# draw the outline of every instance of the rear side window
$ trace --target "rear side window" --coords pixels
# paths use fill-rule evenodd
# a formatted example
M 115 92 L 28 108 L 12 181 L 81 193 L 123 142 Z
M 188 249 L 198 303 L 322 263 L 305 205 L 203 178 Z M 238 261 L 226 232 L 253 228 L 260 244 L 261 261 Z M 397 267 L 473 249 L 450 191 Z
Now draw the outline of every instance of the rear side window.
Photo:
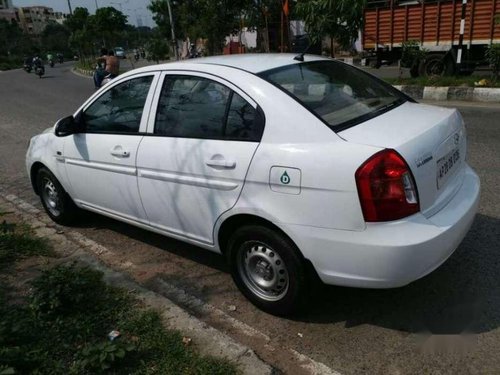
M 143 76 L 145 77 L 134 78 L 117 85 L 108 90 L 89 106 L 83 113 L 83 120 L 85 124 L 87 132 L 96 133 L 131 133 L 138 132 L 146 99 L 149 91 L 153 76 Z
M 215 81 L 201 77 L 187 76 L 172 76 L 166 78 L 162 90 L 157 110 L 154 134 L 172 137 L 248 141 L 260 141 L 263 128 L 262 118 L 251 104 L 227 87 Z

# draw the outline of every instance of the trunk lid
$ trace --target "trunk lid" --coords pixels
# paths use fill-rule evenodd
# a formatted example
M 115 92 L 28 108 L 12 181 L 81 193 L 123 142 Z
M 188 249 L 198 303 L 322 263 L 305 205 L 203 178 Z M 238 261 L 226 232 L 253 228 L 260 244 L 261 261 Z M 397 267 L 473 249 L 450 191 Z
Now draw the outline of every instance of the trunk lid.
M 425 216 L 429 217 L 440 210 L 454 195 L 458 190 L 462 182 L 465 170 L 466 146 L 466 137 L 463 119 L 457 110 L 407 102 L 400 106 L 377 117 L 338 133 L 345 141 L 361 144 L 394 149 L 405 159 L 413 174 L 418 192 L 421 211 Z

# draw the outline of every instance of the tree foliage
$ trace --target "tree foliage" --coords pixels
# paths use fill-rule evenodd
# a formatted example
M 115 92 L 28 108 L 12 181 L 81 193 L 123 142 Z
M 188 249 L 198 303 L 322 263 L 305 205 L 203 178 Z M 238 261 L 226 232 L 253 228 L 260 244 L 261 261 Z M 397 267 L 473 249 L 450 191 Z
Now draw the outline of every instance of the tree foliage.
M 69 51 L 68 52 L 70 32 L 67 27 L 64 26 L 57 23 L 49 23 L 45 28 L 41 36 L 42 46 L 46 51 L 59 52 L 63 53 L 67 55 Z
M 0 19 L 0 55 L 8 56 L 13 55 L 17 55 L 19 56 L 23 54 L 30 53 L 33 48 L 33 44 L 29 37 L 23 33 L 16 22 L 10 22 L 4 19 Z
M 128 29 L 126 23 L 127 17 L 121 12 L 112 7 L 103 7 L 98 9 L 95 15 L 90 15 L 87 8 L 77 7 L 71 16 L 66 20 L 65 25 L 71 32 L 69 40 L 72 47 L 79 50 L 80 55 L 85 56 L 93 56 L 100 47 L 113 48 L 120 42 Z
M 248 2 L 247 0 L 178 0 L 176 1 L 171 1 L 172 10 L 177 39 L 183 39 L 188 37 L 192 40 L 199 38 L 207 39 L 207 46 L 210 53 L 220 52 L 225 37 L 239 28 L 243 10 Z M 153 17 L 159 27 L 161 32 L 167 39 L 171 40 L 170 23 L 166 0 L 153 0 L 148 8 L 153 12 Z
M 323 37 L 328 36 L 332 37 L 344 48 L 350 48 L 357 37 L 359 31 L 363 25 L 363 13 L 366 1 L 364 0 L 302 0 L 297 3 L 296 8 L 297 15 L 305 21 L 307 30 L 313 42 L 321 41 Z

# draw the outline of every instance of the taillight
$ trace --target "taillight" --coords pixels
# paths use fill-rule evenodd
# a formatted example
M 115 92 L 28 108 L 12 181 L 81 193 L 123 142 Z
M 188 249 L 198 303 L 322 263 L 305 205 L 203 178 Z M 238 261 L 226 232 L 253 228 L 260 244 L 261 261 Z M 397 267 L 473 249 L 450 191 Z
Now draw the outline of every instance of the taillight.
M 365 221 L 370 222 L 376 222 L 396 220 L 413 214 L 419 211 L 419 204 L 417 191 L 414 179 L 408 166 L 402 157 L 395 151 L 391 149 L 386 149 L 374 155 L 359 167 L 355 174 L 359 197 Z

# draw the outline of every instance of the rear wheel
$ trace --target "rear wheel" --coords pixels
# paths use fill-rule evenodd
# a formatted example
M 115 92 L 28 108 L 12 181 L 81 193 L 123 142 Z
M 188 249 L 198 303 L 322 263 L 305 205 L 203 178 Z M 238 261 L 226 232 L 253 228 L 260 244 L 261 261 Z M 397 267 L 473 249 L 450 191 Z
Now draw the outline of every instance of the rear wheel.
M 452 60 L 445 55 L 437 54 L 430 54 L 420 61 L 419 68 L 419 72 L 420 76 L 430 77 L 431 76 L 439 76 L 454 75 L 454 64 Z
M 250 225 L 238 229 L 229 240 L 228 248 L 231 271 L 233 279 L 240 290 L 254 305 L 267 312 L 277 315 L 288 315 L 298 311 L 303 305 L 306 293 L 306 274 L 303 261 L 294 245 L 283 235 L 267 227 L 256 225 Z
M 37 187 L 43 207 L 51 219 L 57 223 L 64 225 L 71 224 L 75 219 L 78 209 L 70 197 L 63 188 L 55 176 L 46 168 L 42 166 L 37 174 Z

